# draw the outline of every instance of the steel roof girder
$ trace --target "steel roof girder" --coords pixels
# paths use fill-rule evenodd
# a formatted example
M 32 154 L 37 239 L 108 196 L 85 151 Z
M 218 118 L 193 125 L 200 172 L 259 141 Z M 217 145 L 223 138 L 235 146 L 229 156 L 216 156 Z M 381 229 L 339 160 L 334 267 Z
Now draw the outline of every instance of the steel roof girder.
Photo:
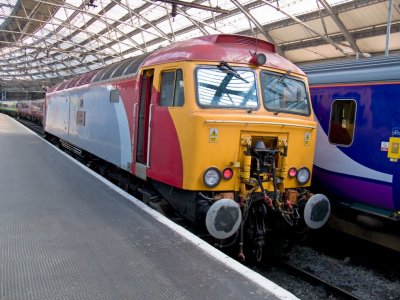
M 334 21 L 349 43 L 351 47 L 355 53 L 360 53 L 361 51 L 358 46 L 355 39 L 353 37 L 347 29 L 344 24 L 339 17 L 332 9 L 328 2 L 325 0 L 318 0 L 324 7 L 329 13 L 330 16 Z

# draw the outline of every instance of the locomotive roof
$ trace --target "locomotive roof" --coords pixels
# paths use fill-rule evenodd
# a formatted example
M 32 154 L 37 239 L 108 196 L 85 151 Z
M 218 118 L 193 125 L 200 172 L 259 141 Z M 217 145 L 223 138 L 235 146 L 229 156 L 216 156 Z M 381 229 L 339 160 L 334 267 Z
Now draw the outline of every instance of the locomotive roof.
M 148 53 L 134 58 L 127 59 L 93 71 L 84 74 L 62 82 L 50 88 L 47 92 L 52 92 L 59 91 L 70 88 L 75 87 L 81 86 L 86 84 L 109 80 L 114 78 L 118 78 L 127 76 L 135 74 L 140 66 L 143 62 L 151 53 Z
M 298 67 L 286 59 L 275 53 L 275 45 L 271 43 L 251 37 L 236 35 L 229 35 L 222 34 L 214 35 L 204 36 L 176 43 L 167 47 L 143 55 L 118 62 L 103 68 L 92 71 L 66 81 L 60 83 L 50 88 L 47 92 L 53 92 L 83 85 L 127 76 L 135 74 L 139 68 L 149 66 L 176 61 L 190 60 L 191 61 L 221 61 L 243 63 L 248 63 L 251 58 L 251 53 L 257 52 L 265 54 L 267 59 L 265 66 L 287 70 L 290 70 L 295 73 L 304 74 Z
M 386 81 L 400 81 L 400 55 L 392 55 L 390 56 L 381 56 L 356 60 L 336 61 L 336 62 L 312 64 L 305 65 L 300 67 L 307 75 L 311 85 L 318 84 L 347 83 L 367 82 Z
M 204 36 L 180 42 L 174 44 L 156 51 L 144 62 L 143 66 L 153 65 L 163 63 L 182 60 L 203 61 L 221 61 L 243 63 L 248 63 L 251 58 L 251 53 L 257 52 L 265 54 L 267 59 L 265 66 L 279 68 L 302 74 L 304 73 L 295 65 L 275 52 L 275 45 L 266 41 L 246 36 L 221 34 L 215 35 Z

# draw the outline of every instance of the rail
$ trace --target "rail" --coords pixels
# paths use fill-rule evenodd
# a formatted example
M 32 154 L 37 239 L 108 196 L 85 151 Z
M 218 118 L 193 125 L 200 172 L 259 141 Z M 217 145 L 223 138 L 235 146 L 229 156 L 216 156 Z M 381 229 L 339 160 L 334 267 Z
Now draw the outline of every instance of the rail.
M 327 291 L 340 299 L 356 300 L 360 300 L 363 298 L 358 297 L 350 292 L 330 283 L 329 282 L 310 273 L 294 265 L 287 262 L 282 262 L 281 265 L 286 271 L 297 277 L 301 277 L 304 280 L 310 283 L 310 284 L 323 286 L 325 289 Z

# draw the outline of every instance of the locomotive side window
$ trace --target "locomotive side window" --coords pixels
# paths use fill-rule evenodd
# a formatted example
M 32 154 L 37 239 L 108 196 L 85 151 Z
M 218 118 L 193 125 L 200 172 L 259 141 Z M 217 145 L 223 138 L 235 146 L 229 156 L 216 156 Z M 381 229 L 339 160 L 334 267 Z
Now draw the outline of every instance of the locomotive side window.
M 310 116 L 310 106 L 309 99 L 305 83 L 304 82 L 293 77 L 288 77 L 289 73 L 283 74 L 261 71 L 261 82 L 263 94 L 264 104 L 267 110 L 275 112 L 282 112 Z
M 160 106 L 172 107 L 173 106 L 183 106 L 184 102 L 184 89 L 183 74 L 181 69 L 171 71 L 166 71 L 162 72 L 161 77 L 160 103 Z
M 219 107 L 228 108 L 249 109 L 258 107 L 258 99 L 256 89 L 255 73 L 250 69 L 236 68 L 229 67 L 232 69 L 217 67 L 209 67 L 197 67 L 196 72 L 197 102 L 200 106 L 206 108 L 214 108 Z
M 175 78 L 175 71 L 164 71 L 166 72 L 162 72 L 161 80 L 160 103 L 161 106 L 172 106 L 173 100 L 173 95 L 174 91 L 173 87 Z
M 330 123 L 329 132 L 329 140 L 331 144 L 335 144 L 347 146 L 353 143 L 354 135 L 354 130 L 356 111 L 356 100 L 341 100 L 335 100 L 332 104 Z

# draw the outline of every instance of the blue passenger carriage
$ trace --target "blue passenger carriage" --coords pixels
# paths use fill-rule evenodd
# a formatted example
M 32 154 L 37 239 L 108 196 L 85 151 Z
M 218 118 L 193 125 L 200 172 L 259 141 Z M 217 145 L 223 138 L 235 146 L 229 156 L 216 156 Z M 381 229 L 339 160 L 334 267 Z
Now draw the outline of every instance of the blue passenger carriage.
M 395 220 L 399 220 L 400 200 L 400 56 L 370 58 L 366 60 L 357 60 L 302 66 L 309 78 L 312 102 L 318 123 L 316 152 L 313 183 L 315 188 L 329 195 L 332 200 L 341 207 L 351 208 L 358 212 Z

